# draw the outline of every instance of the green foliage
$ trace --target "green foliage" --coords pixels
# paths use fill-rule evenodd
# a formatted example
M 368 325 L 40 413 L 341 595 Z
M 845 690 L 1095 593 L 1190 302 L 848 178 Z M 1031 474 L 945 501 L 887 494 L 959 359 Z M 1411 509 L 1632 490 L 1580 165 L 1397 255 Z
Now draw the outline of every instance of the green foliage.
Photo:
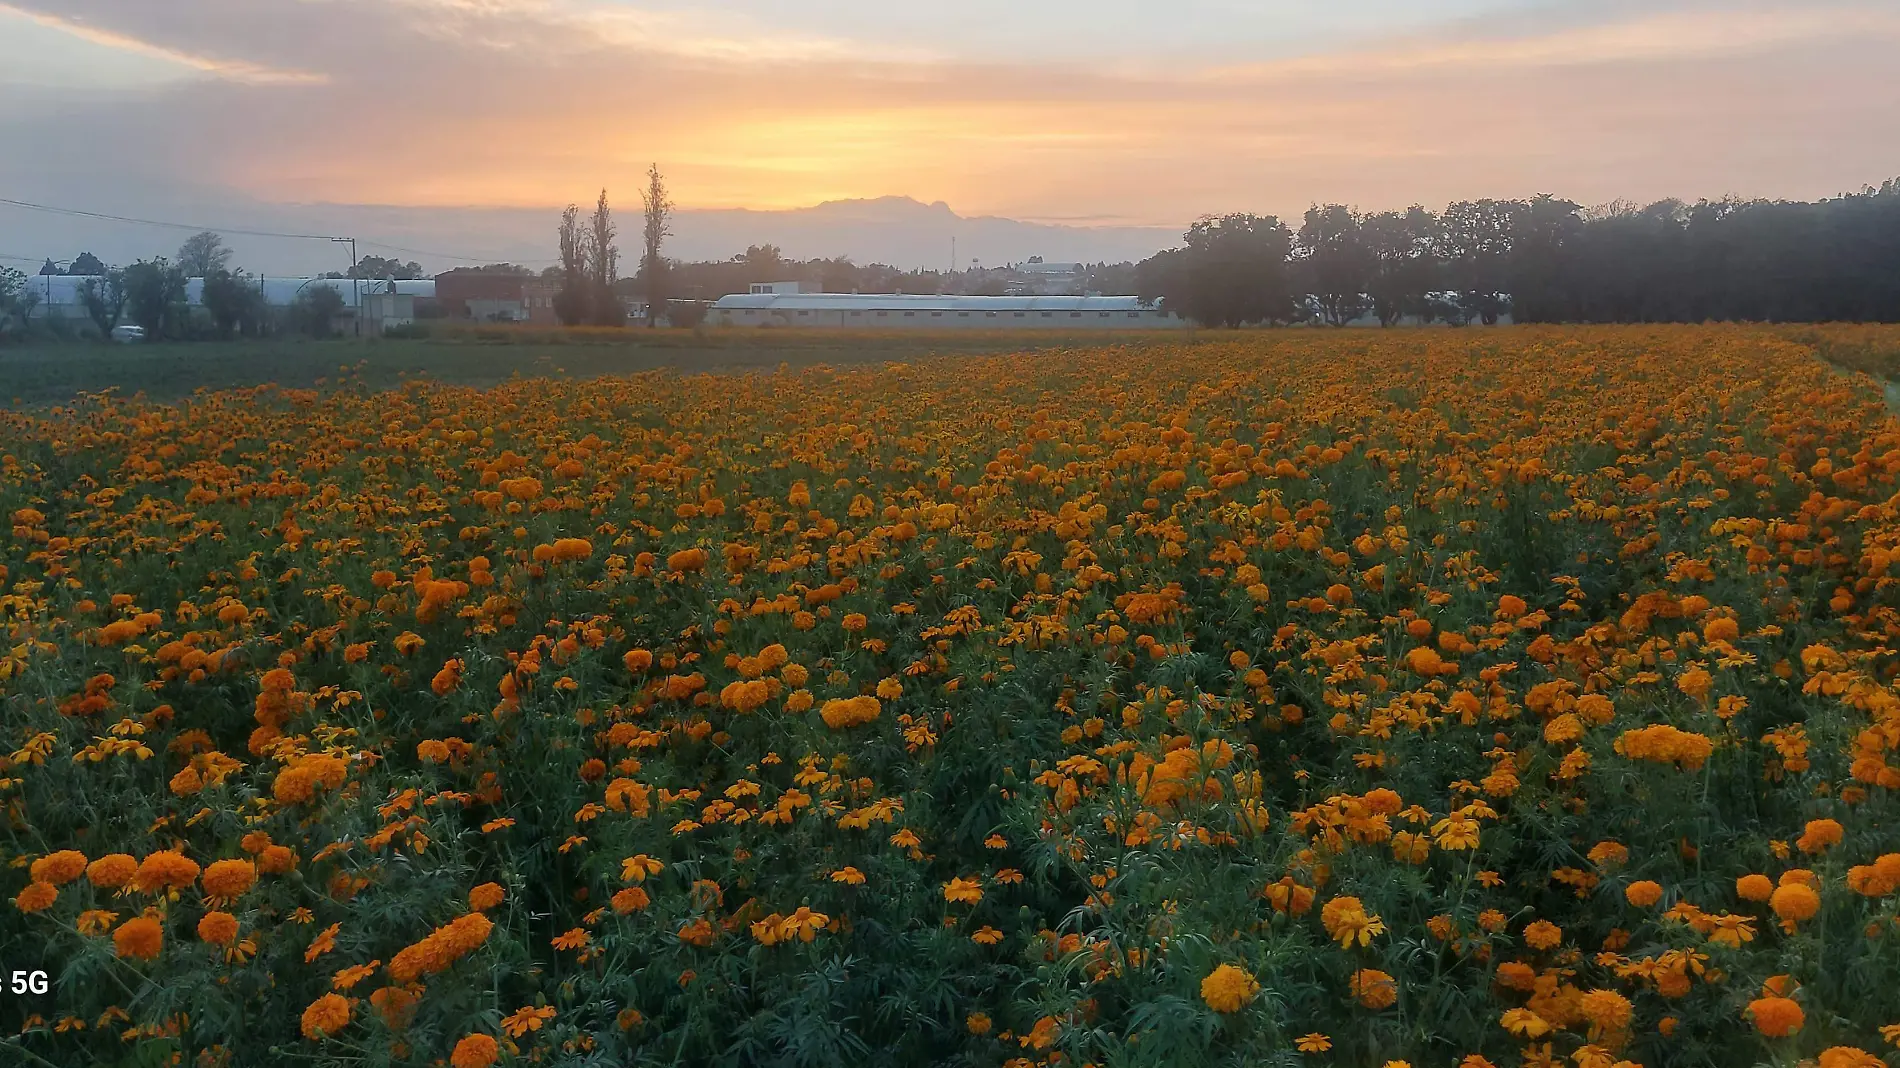
M 187 274 L 161 258 L 153 261 L 141 260 L 124 269 L 122 280 L 126 310 L 135 324 L 143 328 L 148 342 L 155 341 L 172 333 L 184 324 L 187 312 L 186 301 Z

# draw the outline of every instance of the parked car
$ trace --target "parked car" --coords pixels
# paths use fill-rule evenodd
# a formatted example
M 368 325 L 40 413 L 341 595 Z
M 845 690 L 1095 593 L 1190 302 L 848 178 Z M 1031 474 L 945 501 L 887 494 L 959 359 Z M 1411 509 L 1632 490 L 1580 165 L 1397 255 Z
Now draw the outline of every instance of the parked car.
M 117 325 L 111 331 L 111 339 L 120 343 L 135 343 L 145 340 L 146 334 L 144 327 L 134 325 Z

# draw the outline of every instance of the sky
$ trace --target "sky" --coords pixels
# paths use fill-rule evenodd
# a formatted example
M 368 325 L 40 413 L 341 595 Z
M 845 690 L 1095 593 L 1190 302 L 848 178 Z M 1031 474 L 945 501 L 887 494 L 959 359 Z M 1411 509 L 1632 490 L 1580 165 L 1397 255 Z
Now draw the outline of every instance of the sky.
M 901 195 L 959 212 L 1075 226 L 1177 230 L 1201 214 L 1250 211 L 1296 216 L 1313 202 L 1342 201 L 1370 210 L 1549 191 L 1583 203 L 1740 195 L 1814 199 L 1900 175 L 1900 0 L 961 0 L 957 5 L 888 0 L 0 0 L 0 197 L 106 213 L 272 230 L 348 217 L 355 230 L 380 225 L 403 240 L 484 245 L 483 225 L 589 200 L 604 185 L 631 206 L 648 163 L 660 164 L 682 209 L 793 209 L 836 200 Z M 135 233 L 0 206 L 0 254 L 40 254 L 14 246 L 73 238 L 131 244 Z M 173 236 L 149 231 L 143 241 L 170 248 Z

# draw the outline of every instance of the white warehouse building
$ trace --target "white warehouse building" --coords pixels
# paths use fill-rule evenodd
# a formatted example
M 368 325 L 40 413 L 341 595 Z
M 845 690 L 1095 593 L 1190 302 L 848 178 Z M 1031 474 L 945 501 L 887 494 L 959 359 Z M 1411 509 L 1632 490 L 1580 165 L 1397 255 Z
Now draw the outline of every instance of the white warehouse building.
M 707 321 L 716 326 L 900 329 L 1185 329 L 1187 322 L 1131 296 L 982 296 L 875 294 L 749 293 L 724 296 L 712 305 Z

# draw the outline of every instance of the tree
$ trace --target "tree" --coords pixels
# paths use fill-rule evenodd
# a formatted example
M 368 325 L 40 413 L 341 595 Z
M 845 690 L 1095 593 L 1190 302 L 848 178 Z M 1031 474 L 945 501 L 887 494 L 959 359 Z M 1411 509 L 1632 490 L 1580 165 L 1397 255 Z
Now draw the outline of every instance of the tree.
M 606 189 L 601 190 L 585 236 L 586 270 L 590 299 L 591 322 L 600 326 L 624 326 L 625 315 L 613 288 L 618 269 L 618 249 L 614 242 L 616 235 Z
M 20 295 L 26 284 L 26 277 L 23 272 L 13 268 L 0 266 L 0 334 L 6 333 Z
M 658 166 L 655 162 L 648 170 L 648 185 L 642 196 L 644 212 L 643 238 L 644 246 L 641 270 L 647 284 L 648 315 L 647 322 L 650 328 L 657 325 L 657 316 L 666 299 L 664 279 L 665 265 L 662 256 L 663 243 L 671 234 L 670 221 L 674 208 Z
M 134 323 L 143 328 L 147 342 L 160 340 L 171 326 L 182 320 L 185 308 L 186 276 L 182 269 L 161 258 L 151 261 L 140 260 L 124 270 L 123 275 L 126 308 Z
M 295 297 L 288 310 L 288 317 L 292 329 L 319 340 L 331 337 L 335 332 L 335 319 L 346 307 L 340 292 L 332 286 L 309 284 Z
M 1519 202 L 1486 199 L 1450 204 L 1441 217 L 1442 256 L 1452 288 L 1458 292 L 1459 307 L 1468 318 L 1478 318 L 1487 326 L 1497 323 L 1510 304 L 1509 279 L 1514 216 L 1525 207 Z
M 211 231 L 203 231 L 187 239 L 178 250 L 176 267 L 188 278 L 206 278 L 224 268 L 232 255 L 232 251 L 224 246 L 220 235 Z
M 1565 254 L 1569 243 L 1577 237 L 1581 229 L 1580 205 L 1544 193 L 1521 205 L 1511 216 L 1509 285 L 1513 320 L 1534 320 L 1564 315 L 1573 302 L 1566 290 Z
M 109 338 L 120 319 L 127 301 L 124 270 L 110 268 L 103 271 L 101 275 L 88 278 L 80 287 L 78 295 L 82 305 L 102 336 Z
M 30 329 L 32 314 L 42 301 L 42 296 L 40 291 L 29 284 L 15 297 L 15 307 L 20 319 L 21 325 L 23 331 Z
M 249 334 L 257 333 L 263 319 L 264 303 L 262 293 L 243 273 L 221 270 L 203 280 L 202 304 L 211 316 L 221 339 L 230 339 L 237 330 Z M 332 292 L 329 287 L 321 287 Z
M 564 326 L 581 325 L 591 319 L 591 305 L 584 234 L 579 222 L 580 209 L 571 203 L 563 213 L 558 233 L 561 261 L 562 285 L 554 300 L 554 310 Z
M 51 276 L 58 276 L 63 274 L 57 266 L 54 260 L 49 257 L 44 262 L 41 268 L 37 273 L 40 277 Z
M 1335 326 L 1343 326 L 1364 314 L 1368 303 L 1366 295 L 1374 269 L 1374 261 L 1363 240 L 1360 217 L 1344 204 L 1309 207 L 1297 238 L 1305 286 L 1315 299 L 1325 322 Z
M 748 281 L 765 282 L 783 280 L 789 268 L 778 246 L 770 244 L 749 246 L 743 255 L 735 257 L 735 261 L 745 264 Z
M 65 273 L 70 276 L 98 277 L 107 274 L 107 267 L 100 259 L 90 252 L 85 252 L 73 259 Z
M 1145 301 L 1159 301 L 1164 309 L 1208 325 L 1232 328 L 1251 323 L 1286 323 L 1295 317 L 1294 301 L 1289 282 L 1288 261 L 1292 246 L 1292 234 L 1277 217 L 1238 214 L 1198 220 L 1184 235 L 1185 247 L 1160 253 L 1136 267 L 1137 289 Z
M 1437 263 L 1434 251 L 1438 227 L 1436 215 L 1416 204 L 1405 212 L 1386 212 L 1365 217 L 1361 223 L 1362 239 L 1371 259 L 1372 271 L 1367 287 L 1373 311 L 1383 326 L 1390 327 L 1408 314 L 1428 322 L 1433 312 L 1427 297 L 1434 285 Z
M 376 280 L 412 280 L 424 277 L 423 268 L 414 261 L 404 263 L 396 259 L 373 256 L 366 256 L 358 261 L 344 277 L 353 279 Z

